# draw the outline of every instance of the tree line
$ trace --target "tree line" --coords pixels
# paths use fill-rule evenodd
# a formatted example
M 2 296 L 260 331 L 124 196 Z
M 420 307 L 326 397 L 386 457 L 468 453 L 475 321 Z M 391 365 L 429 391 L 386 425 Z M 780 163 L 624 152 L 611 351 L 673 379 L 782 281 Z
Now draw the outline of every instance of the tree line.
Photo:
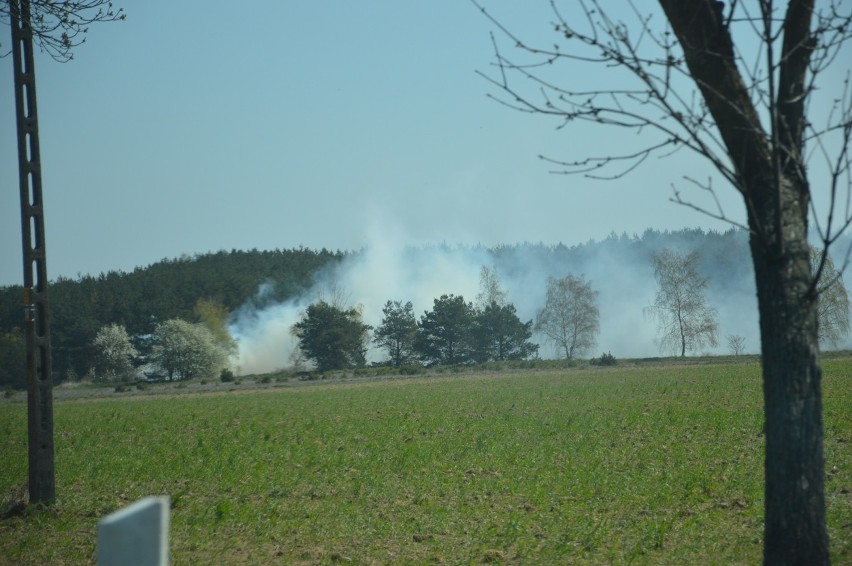
M 533 321 L 521 322 L 513 304 L 506 302 L 504 293 L 497 286 L 483 289 L 476 303 L 466 301 L 462 295 L 444 294 L 434 299 L 432 309 L 424 312 L 418 321 L 411 301 L 389 300 L 384 304 L 381 324 L 375 329 L 364 323 L 361 309 L 343 306 L 339 301 L 320 300 L 308 306 L 299 322 L 293 326 L 293 333 L 298 340 L 300 352 L 321 371 L 359 367 L 366 364 L 366 355 L 370 341 L 388 357 L 381 364 L 399 367 L 414 364 L 431 365 L 454 365 L 526 359 L 537 355 L 539 346 L 532 342 Z M 496 281 L 495 270 L 482 267 L 482 284 Z
M 323 300 L 310 305 L 293 328 L 301 352 L 320 371 L 360 367 L 366 364 L 366 354 L 370 341 L 387 355 L 384 364 L 398 366 L 411 364 L 436 365 L 454 365 L 525 359 L 538 355 L 539 345 L 530 341 L 534 331 L 538 332 L 569 360 L 589 352 L 596 346 L 600 325 L 597 293 L 584 277 L 570 273 L 561 278 L 550 277 L 547 282 L 546 301 L 533 320 L 522 322 L 517 316 L 515 306 L 507 301 L 494 268 L 482 267 L 480 281 L 481 291 L 475 303 L 466 302 L 463 296 L 444 294 L 434 300 L 433 308 L 416 319 L 411 301 L 388 300 L 384 306 L 381 324 L 375 329 L 363 322 L 361 309 Z M 710 280 L 699 273 L 699 252 L 682 253 L 664 248 L 651 257 L 657 288 L 654 302 L 645 311 L 657 321 L 659 350 L 682 356 L 705 347 L 718 345 L 717 313 L 705 296 Z M 849 299 L 840 276 L 830 259 L 824 269 L 824 286 L 819 315 L 821 340 L 836 343 L 849 332 Z M 744 337 L 729 334 L 728 347 L 733 355 L 743 353 Z M 821 261 L 820 254 L 813 249 L 812 262 Z
M 93 345 L 99 329 L 112 324 L 121 325 L 132 336 L 152 336 L 159 325 L 168 320 L 178 319 L 193 322 L 201 321 L 195 310 L 199 300 L 215 303 L 230 313 L 250 300 L 274 304 L 298 295 L 311 286 L 317 274 L 338 264 L 347 254 L 340 251 L 295 248 L 280 250 L 233 250 L 162 260 L 146 267 L 139 267 L 130 272 L 112 271 L 95 276 L 85 275 L 74 279 L 61 277 L 50 283 L 51 334 L 54 378 L 57 382 L 82 378 L 96 368 L 97 352 Z M 22 288 L 18 285 L 0 287 L 0 386 L 25 387 Z M 149 354 L 150 340 L 141 340 L 135 346 L 143 356 Z M 256 298 L 258 286 L 268 282 L 269 291 L 261 298 Z
M 435 299 L 431 309 L 417 315 L 406 310 L 407 300 L 389 300 L 383 311 L 383 322 L 364 332 L 352 332 L 356 340 L 339 367 L 356 367 L 371 346 L 387 355 L 383 362 L 391 365 L 422 364 L 457 364 L 538 356 L 531 334 L 568 360 L 594 352 L 599 332 L 598 292 L 582 274 L 603 256 L 619 267 L 630 261 L 653 265 L 659 289 L 666 291 L 644 310 L 658 324 L 660 352 L 682 355 L 726 341 L 732 355 L 745 352 L 745 339 L 739 335 L 720 336 L 713 303 L 754 291 L 743 288 L 747 238 L 740 230 L 721 233 L 688 230 L 666 233 L 649 230 L 641 236 L 613 235 L 602 241 L 575 246 L 531 244 L 501 246 L 473 255 L 490 259 L 492 268 L 483 270 L 480 294 L 473 303 L 449 293 Z M 360 252 L 334 252 L 299 249 L 278 251 L 222 252 L 163 261 L 128 273 L 115 272 L 73 280 L 61 278 L 51 286 L 54 367 L 57 381 L 101 374 L 104 363 L 96 337 L 105 328 L 115 324 L 125 329 L 136 352 L 130 356 L 136 366 L 153 364 L 154 337 L 165 322 L 179 320 L 206 329 L 226 355 L 234 349 L 227 336 L 227 318 L 243 304 L 260 309 L 301 295 L 320 278 L 333 278 L 332 270 Z M 20 286 L 0 288 L 0 386 L 24 388 L 24 350 Z M 848 299 L 841 279 L 838 284 L 821 289 L 819 339 L 834 344 L 848 332 Z M 521 321 L 498 281 L 496 272 L 517 281 L 526 269 L 546 278 L 546 294 L 533 312 L 528 295 L 523 297 L 532 320 Z M 358 310 L 332 299 L 306 310 L 305 336 L 319 335 L 317 328 L 361 321 Z M 659 279 L 667 271 L 671 274 L 693 274 L 680 283 L 691 283 L 695 288 L 670 288 L 675 282 Z M 656 265 L 669 249 L 669 264 L 675 256 L 690 260 L 675 266 Z M 313 348 L 298 352 L 319 367 Z M 719 274 L 710 286 L 701 273 Z M 194 372 L 175 371 L 171 377 L 182 378 Z M 666 309 L 674 299 L 678 309 Z

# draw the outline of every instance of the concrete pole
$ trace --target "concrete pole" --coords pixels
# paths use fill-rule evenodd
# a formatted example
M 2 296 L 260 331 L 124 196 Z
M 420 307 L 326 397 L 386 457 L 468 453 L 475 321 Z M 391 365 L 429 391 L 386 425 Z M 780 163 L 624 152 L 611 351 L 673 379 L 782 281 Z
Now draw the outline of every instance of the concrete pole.
M 48 289 L 39 143 L 30 2 L 26 0 L 9 0 L 11 22 L 18 146 L 24 280 L 24 318 L 27 356 L 29 468 L 29 498 L 32 503 L 52 504 L 55 500 L 55 479 L 51 358 L 48 307 Z

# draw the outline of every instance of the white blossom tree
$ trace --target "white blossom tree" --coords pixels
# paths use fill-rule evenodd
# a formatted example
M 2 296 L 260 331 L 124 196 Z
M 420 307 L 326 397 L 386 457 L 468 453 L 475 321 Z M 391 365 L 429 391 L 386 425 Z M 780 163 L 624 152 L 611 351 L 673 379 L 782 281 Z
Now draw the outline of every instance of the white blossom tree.
M 151 355 L 152 363 L 168 374 L 170 380 L 177 379 L 185 380 L 194 377 L 212 377 L 227 366 L 227 354 L 209 329 L 201 324 L 193 324 L 180 319 L 172 319 L 158 325 L 154 335 L 154 344 Z
M 131 378 L 133 373 L 133 359 L 138 355 L 124 326 L 116 324 L 110 324 L 100 329 L 94 339 L 92 344 L 95 350 L 96 360 L 96 375 L 99 380 L 112 381 L 123 381 Z

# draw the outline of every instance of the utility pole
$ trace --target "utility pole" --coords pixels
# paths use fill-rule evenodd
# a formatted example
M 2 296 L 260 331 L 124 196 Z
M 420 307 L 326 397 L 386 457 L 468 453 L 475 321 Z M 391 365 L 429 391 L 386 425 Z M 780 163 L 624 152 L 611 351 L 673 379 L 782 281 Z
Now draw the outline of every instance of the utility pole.
M 10 8 L 17 130 L 24 280 L 24 313 L 26 344 L 28 401 L 29 481 L 29 498 L 31 503 L 52 504 L 55 500 L 55 476 L 53 418 L 52 381 L 44 220 L 36 98 L 36 92 L 30 0 L 8 0 Z

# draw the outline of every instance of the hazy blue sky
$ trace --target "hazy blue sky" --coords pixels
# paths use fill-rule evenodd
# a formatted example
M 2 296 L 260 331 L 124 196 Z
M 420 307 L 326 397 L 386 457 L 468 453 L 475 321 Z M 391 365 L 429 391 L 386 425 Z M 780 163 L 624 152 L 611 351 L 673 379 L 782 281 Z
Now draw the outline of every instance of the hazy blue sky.
M 378 238 L 417 244 L 434 242 L 495 244 L 525 241 L 574 244 L 617 233 L 691 226 L 725 229 L 722 224 L 668 201 L 672 182 L 687 188 L 682 175 L 705 178 L 711 173 L 701 162 L 680 156 L 650 161 L 622 181 L 604 182 L 553 174 L 537 154 L 568 158 L 607 152 L 619 132 L 591 129 L 557 131 L 554 120 L 510 111 L 485 96 L 495 90 L 474 71 L 488 71 L 494 55 L 489 33 L 494 28 L 469 2 L 457 0 L 273 1 L 232 2 L 158 1 L 118 3 L 127 10 L 127 22 L 92 26 L 87 43 L 75 51 L 75 61 L 62 65 L 40 55 L 36 65 L 50 278 L 132 269 L 168 257 L 226 249 L 310 247 L 355 250 Z M 0 59 L 0 284 L 20 283 L 22 277 L 11 58 Z M 547 2 L 486 1 L 503 21 L 529 38 L 548 42 L 553 30 Z M 730 215 L 741 218 L 739 200 L 727 186 L 720 191 Z M 565 79 L 579 85 L 593 77 L 565 67 Z M 1 40 L 8 49 L 8 25 Z

